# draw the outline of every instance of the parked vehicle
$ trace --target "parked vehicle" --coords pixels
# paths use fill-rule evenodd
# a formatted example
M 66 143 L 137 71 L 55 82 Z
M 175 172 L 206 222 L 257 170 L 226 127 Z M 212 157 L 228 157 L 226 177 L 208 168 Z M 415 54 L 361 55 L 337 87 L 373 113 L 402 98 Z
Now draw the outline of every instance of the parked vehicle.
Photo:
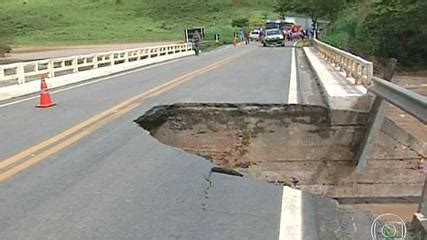
M 260 31 L 261 30 L 256 29 L 251 32 L 250 33 L 249 37 L 251 41 L 259 41 Z
M 264 47 L 269 46 L 284 46 L 285 44 L 284 37 L 282 31 L 278 29 L 269 29 L 265 31 L 265 35 L 263 40 L 262 41 Z

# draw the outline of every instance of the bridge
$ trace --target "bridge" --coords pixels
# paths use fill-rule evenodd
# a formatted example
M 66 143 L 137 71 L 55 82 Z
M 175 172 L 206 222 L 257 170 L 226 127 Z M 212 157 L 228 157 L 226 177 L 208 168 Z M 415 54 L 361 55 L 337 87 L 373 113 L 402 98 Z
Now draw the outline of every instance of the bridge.
M 314 39 L 311 47 L 262 48 L 255 44 L 223 47 L 196 57 L 190 44 L 176 44 L 10 64 L 0 66 L 0 137 L 0 239 L 322 239 L 370 239 L 374 214 L 336 206 L 351 206 L 364 203 L 383 204 L 398 203 L 420 205 L 416 217 L 421 227 L 427 212 L 424 172 L 419 169 L 425 156 L 423 142 L 411 136 L 384 115 L 388 103 L 394 105 L 411 115 L 425 128 L 427 102 L 426 98 L 392 83 L 393 60 L 382 78 L 374 77 L 373 63 Z M 55 106 L 47 109 L 36 109 L 40 87 L 39 75 L 45 75 Z

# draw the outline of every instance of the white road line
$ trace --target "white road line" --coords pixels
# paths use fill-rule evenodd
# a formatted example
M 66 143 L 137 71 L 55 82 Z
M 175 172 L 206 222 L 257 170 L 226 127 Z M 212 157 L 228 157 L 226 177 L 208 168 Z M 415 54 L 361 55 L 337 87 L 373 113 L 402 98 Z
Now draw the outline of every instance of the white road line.
M 51 91 L 49 92 L 52 94 L 58 93 L 70 90 L 76 88 L 96 83 L 102 81 L 122 76 L 129 74 L 138 72 L 153 68 L 162 66 L 171 63 L 176 62 L 182 60 L 182 57 L 181 59 L 177 59 L 165 62 L 152 65 L 128 71 L 97 79 L 93 80 L 88 80 L 80 84 L 75 85 L 57 90 Z M 40 97 L 38 96 L 32 96 L 30 97 L 29 97 L 14 101 L 3 104 L 0 104 L 0 108 L 24 102 L 30 100 L 35 99 Z
M 279 240 L 303 240 L 302 217 L 302 191 L 294 189 L 287 187 L 283 187 L 282 201 L 281 212 L 279 235 Z
M 297 82 L 297 76 L 296 57 L 296 52 L 295 48 L 292 48 L 291 70 L 288 96 L 288 104 L 297 104 L 298 102 Z

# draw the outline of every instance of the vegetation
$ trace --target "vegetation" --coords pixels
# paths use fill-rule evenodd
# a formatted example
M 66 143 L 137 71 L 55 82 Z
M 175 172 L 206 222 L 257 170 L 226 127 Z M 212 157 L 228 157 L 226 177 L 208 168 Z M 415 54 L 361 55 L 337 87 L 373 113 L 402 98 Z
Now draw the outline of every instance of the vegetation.
M 2 0 L 0 7 L 0 22 L 10 27 L 16 36 L 14 44 L 23 46 L 34 45 L 59 45 L 97 43 L 154 41 L 169 40 L 182 40 L 184 28 L 201 26 L 205 27 L 206 36 L 212 40 L 215 33 L 219 33 L 222 40 L 230 42 L 235 29 L 232 25 L 232 19 L 247 19 L 250 26 L 257 26 L 267 18 L 274 18 L 278 16 L 273 12 L 274 2 L 270 0 L 172 0 L 42 0 Z
M 320 18 L 324 18 L 331 21 L 331 25 L 326 33 L 322 33 L 322 39 L 336 46 L 366 57 L 370 57 L 383 61 L 391 57 L 397 58 L 400 64 L 407 67 L 427 67 L 427 14 L 427 1 L 423 0 L 384 0 L 380 1 L 366 0 L 276 0 L 275 12 L 283 16 L 289 11 L 304 14 L 310 16 L 315 22 Z
M 380 60 L 394 57 L 405 66 L 427 66 L 427 43 L 427 0 L 384 0 L 380 1 L 366 0 L 203 0 L 45 0 L 2 0 L 0 7 L 0 55 L 7 51 L 10 45 L 58 45 L 94 43 L 127 42 L 178 40 L 183 39 L 183 30 L 188 27 L 205 26 L 205 37 L 209 40 L 213 40 L 216 33 L 220 34 L 221 42 L 226 43 L 231 42 L 234 30 L 239 27 L 256 27 L 262 25 L 266 19 L 282 17 L 288 14 L 301 14 L 310 16 L 313 20 L 328 19 L 331 23 L 328 31 L 321 34 L 324 40 L 336 46 L 366 57 L 374 57 Z
M 0 57 L 5 56 L 3 55 L 11 50 L 10 45 L 12 41 L 13 37 L 12 31 L 7 27 L 7 26 L 0 24 Z
M 236 19 L 232 20 L 232 21 L 231 25 L 234 27 L 245 27 L 249 26 L 249 20 L 246 18 L 238 18 L 240 19 Z
M 303 15 L 311 17 L 313 21 L 317 21 L 321 17 L 330 19 L 334 19 L 337 13 L 339 13 L 342 8 L 346 5 L 347 1 L 345 0 L 276 0 L 276 5 L 274 9 L 280 16 L 285 16 L 287 12 L 291 11 L 297 13 L 303 14 Z
M 276 4 L 274 8 L 274 12 L 278 13 L 279 17 L 281 18 L 285 18 L 288 12 L 291 7 L 291 1 L 287 0 L 276 0 Z

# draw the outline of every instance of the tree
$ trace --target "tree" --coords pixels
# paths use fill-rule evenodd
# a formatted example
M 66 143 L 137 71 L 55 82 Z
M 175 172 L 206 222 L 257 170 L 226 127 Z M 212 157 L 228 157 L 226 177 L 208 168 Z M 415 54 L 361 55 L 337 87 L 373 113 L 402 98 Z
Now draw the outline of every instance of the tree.
M 390 57 L 397 58 L 400 66 L 412 68 L 422 68 L 427 66 L 427 29 L 425 26 L 427 23 L 427 1 L 423 0 L 384 0 L 380 1 L 355 1 L 343 10 L 332 23 L 322 39 L 323 40 L 333 45 L 369 59 L 375 57 L 377 61 L 387 62 Z
M 319 18 L 324 17 L 331 19 L 332 21 L 335 17 L 346 4 L 346 0 L 277 0 L 276 6 L 275 8 L 276 12 L 280 12 L 287 11 L 291 11 L 309 16 L 313 21 L 317 21 Z
M 278 16 L 282 19 L 283 19 L 287 16 L 286 15 L 291 7 L 291 5 L 293 1 L 291 0 L 276 0 L 276 4 L 274 8 L 274 11 L 280 15 Z
M 246 18 L 240 18 L 238 19 L 233 19 L 231 25 L 234 27 L 239 27 L 241 28 L 249 26 L 249 20 Z
M 427 53 L 426 51 L 427 33 L 426 28 L 422 24 L 427 23 L 427 19 L 425 14 L 427 10 L 427 2 L 420 0 L 405 1 L 391 0 L 385 0 L 373 4 L 374 12 L 366 17 L 364 24 L 367 26 L 369 32 L 376 38 L 377 45 L 375 46 L 378 50 L 379 56 L 385 58 L 393 57 L 398 58 L 399 62 L 409 66 L 414 63 L 421 65 L 425 65 L 427 61 L 425 57 Z

